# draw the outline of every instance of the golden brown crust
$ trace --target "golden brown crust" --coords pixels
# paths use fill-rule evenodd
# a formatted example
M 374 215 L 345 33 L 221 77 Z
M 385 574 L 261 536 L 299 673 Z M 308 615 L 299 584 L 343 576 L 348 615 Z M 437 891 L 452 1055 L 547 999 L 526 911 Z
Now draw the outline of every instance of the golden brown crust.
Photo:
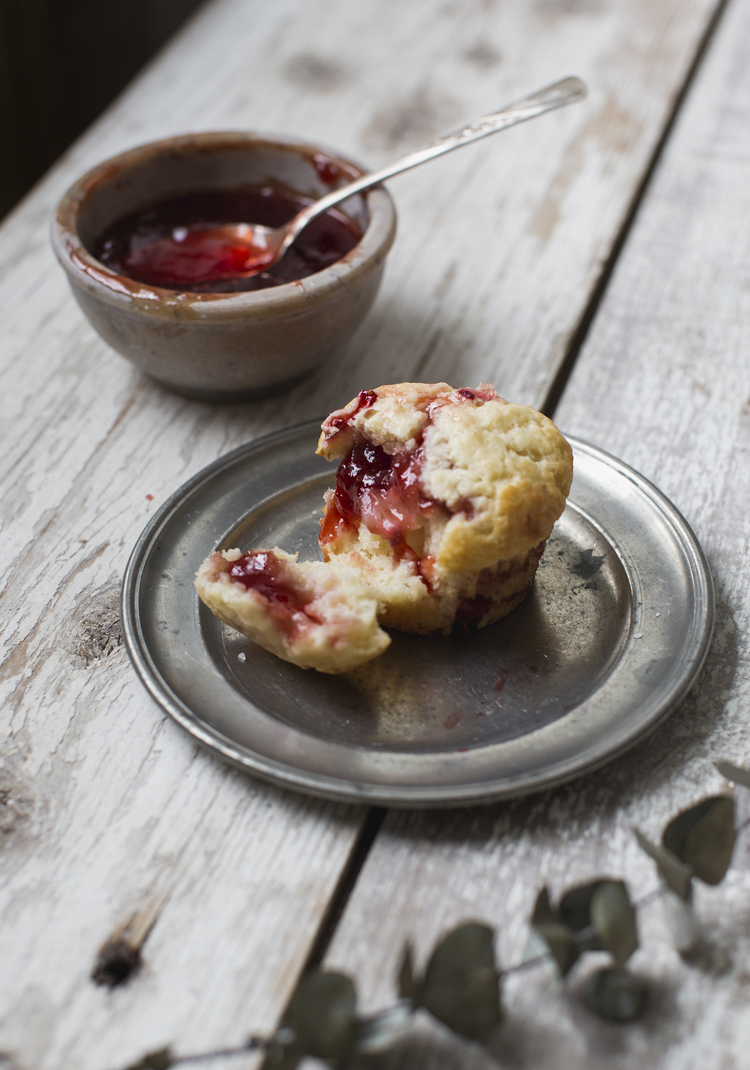
M 378 616 L 382 626 L 414 634 L 449 634 L 457 623 L 467 627 L 484 627 L 509 613 L 529 592 L 545 544 L 538 546 L 522 559 L 499 562 L 494 567 L 480 571 L 438 576 L 434 570 L 409 560 L 397 560 L 391 554 L 373 552 L 372 542 L 365 536 L 360 542 L 370 551 L 359 549 L 328 560 L 345 561 L 358 571 L 364 584 L 377 599 L 379 604 Z M 429 572 L 432 582 L 426 583 L 422 576 Z
M 563 510 L 572 479 L 572 449 L 551 421 L 531 407 L 490 402 L 480 406 L 468 405 L 440 409 L 425 436 L 425 462 L 421 480 L 427 494 L 446 505 L 454 513 L 444 530 L 437 554 L 439 566 L 449 572 L 491 568 L 499 560 L 509 560 L 524 555 L 547 538 Z

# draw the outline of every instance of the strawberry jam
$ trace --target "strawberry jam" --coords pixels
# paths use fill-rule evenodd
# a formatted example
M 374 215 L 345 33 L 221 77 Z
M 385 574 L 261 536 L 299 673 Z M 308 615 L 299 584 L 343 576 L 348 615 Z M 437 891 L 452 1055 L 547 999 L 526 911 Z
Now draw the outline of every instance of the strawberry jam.
M 329 417 L 324 424 L 326 439 L 330 440 L 339 432 L 351 424 L 356 416 L 362 411 L 372 406 L 378 398 L 376 392 L 371 390 L 362 390 L 358 395 L 353 409 L 336 416 Z
M 421 556 L 414 548 L 420 540 L 407 537 L 423 527 L 426 515 L 438 511 L 450 516 L 448 507 L 425 494 L 420 481 L 424 458 L 424 426 L 418 435 L 416 448 L 390 454 L 380 446 L 362 439 L 355 443 L 339 466 L 335 490 L 328 498 L 319 538 L 322 547 L 333 542 L 348 529 L 355 534 L 361 522 L 371 532 L 389 541 L 397 558 L 408 556 L 417 563 L 423 580 L 430 587 L 435 562 L 433 558 Z M 476 390 L 467 388 L 439 393 L 428 387 L 414 402 L 415 407 L 426 413 L 428 427 L 437 413 L 442 407 L 470 402 L 482 404 L 498 397 L 494 388 L 481 383 Z M 348 407 L 329 416 L 322 426 L 324 440 L 328 444 L 353 423 L 360 412 L 372 406 L 378 399 L 377 391 L 363 390 Z M 472 502 L 460 500 L 455 507 L 470 517 L 473 513 Z
M 344 525 L 356 530 L 361 519 L 369 531 L 388 540 L 400 556 L 410 551 L 405 537 L 422 526 L 419 514 L 438 506 L 423 494 L 419 481 L 423 456 L 421 449 L 392 456 L 379 446 L 364 442 L 355 445 L 341 463 L 337 473 L 336 488 L 326 511 L 320 535 L 320 543 L 324 545 L 336 538 Z
M 241 584 L 246 588 L 257 591 L 268 603 L 267 609 L 277 627 L 288 637 L 304 623 L 299 614 L 305 615 L 305 607 L 314 599 L 312 594 L 291 584 L 283 562 L 271 551 L 256 550 L 245 554 L 232 564 L 229 574 L 232 580 Z
M 288 222 L 311 201 L 287 189 L 267 185 L 258 189 L 202 191 L 172 198 L 113 223 L 90 250 L 109 269 L 144 283 L 178 291 L 205 293 L 243 292 L 288 284 L 323 270 L 344 257 L 358 244 L 362 234 L 350 219 L 334 208 L 307 225 L 280 261 L 257 274 L 243 277 L 243 272 L 255 270 L 263 264 L 263 251 L 240 239 L 231 227 L 222 233 L 223 225 L 248 223 L 276 227 Z

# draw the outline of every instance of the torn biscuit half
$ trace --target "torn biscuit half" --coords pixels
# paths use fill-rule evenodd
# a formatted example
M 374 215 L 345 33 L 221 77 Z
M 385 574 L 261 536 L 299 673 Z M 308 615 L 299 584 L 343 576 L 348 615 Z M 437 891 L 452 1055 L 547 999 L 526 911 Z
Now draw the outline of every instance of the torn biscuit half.
M 201 599 L 218 618 L 277 656 L 302 668 L 335 674 L 349 671 L 379 655 L 390 645 L 391 639 L 378 623 L 376 597 L 364 585 L 357 571 L 345 562 L 298 562 L 296 557 L 281 550 L 254 550 L 243 554 L 238 548 L 214 553 L 203 562 L 196 576 L 195 585 Z

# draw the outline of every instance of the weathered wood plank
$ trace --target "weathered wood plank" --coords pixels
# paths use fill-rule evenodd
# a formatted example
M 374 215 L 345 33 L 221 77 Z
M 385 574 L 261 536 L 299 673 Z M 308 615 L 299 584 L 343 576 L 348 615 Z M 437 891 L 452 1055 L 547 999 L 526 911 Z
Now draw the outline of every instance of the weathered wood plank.
M 493 379 L 511 397 L 539 402 L 552 378 L 671 108 L 716 0 L 616 0 L 397 4 L 395 0 L 304 4 L 299 0 L 215 0 L 66 157 L 3 227 L 0 239 L 0 320 L 4 326 L 0 378 L 0 512 L 3 522 L 0 700 L 7 729 L 0 906 L 5 920 L 0 987 L 0 1044 L 21 1066 L 86 1070 L 125 1063 L 148 1048 L 176 1039 L 182 1050 L 240 1040 L 250 1029 L 270 1029 L 291 990 L 360 828 L 362 813 L 295 798 L 239 778 L 201 754 L 150 704 L 119 648 L 114 596 L 129 550 L 152 509 L 201 466 L 251 436 L 326 411 L 367 384 L 403 378 Z M 468 117 L 573 70 L 591 82 L 592 100 L 394 182 L 402 227 L 378 309 L 346 351 L 304 386 L 279 400 L 220 409 L 175 398 L 135 373 L 92 334 L 80 317 L 47 245 L 46 221 L 57 196 L 85 167 L 126 146 L 182 129 L 239 126 L 303 133 L 376 163 Z M 157 918 L 146 945 L 147 964 L 138 981 L 110 996 L 87 981 L 96 947 L 134 915 L 142 929 Z
M 750 737 L 745 711 L 750 693 L 750 567 L 747 554 L 750 426 L 750 292 L 746 283 L 750 245 L 750 73 L 746 61 L 750 40 L 750 4 L 732 3 L 687 103 L 557 412 L 560 425 L 620 456 L 652 478 L 682 509 L 704 545 L 717 581 L 719 608 L 715 642 L 701 682 L 666 724 L 627 757 L 560 790 L 510 805 L 467 813 L 389 816 L 357 884 L 331 949 L 328 963 L 358 976 L 366 1003 L 379 1006 L 393 997 L 393 977 L 402 940 L 412 933 L 423 955 L 443 929 L 464 918 L 485 918 L 499 928 L 499 958 L 507 967 L 522 956 L 531 906 L 543 882 L 558 893 L 597 874 L 623 875 L 638 898 L 656 886 L 653 866 L 638 849 L 630 829 L 637 824 L 656 840 L 671 814 L 725 785 L 711 763 L 722 756 L 750 765 Z M 671 946 L 658 901 L 642 912 L 642 945 L 632 967 L 653 982 L 652 1007 L 641 1023 L 624 1027 L 599 1022 L 559 986 L 550 967 L 513 977 L 507 983 L 508 1018 L 492 1050 L 502 1065 L 524 1068 L 688 1070 L 702 1066 L 740 1067 L 746 1064 L 749 852 L 746 830 L 725 885 L 698 889 L 697 904 L 705 925 L 701 945 L 683 962 Z M 483 1056 L 427 1030 L 421 1046 L 412 1040 L 378 1066 L 475 1067 L 495 1065 Z

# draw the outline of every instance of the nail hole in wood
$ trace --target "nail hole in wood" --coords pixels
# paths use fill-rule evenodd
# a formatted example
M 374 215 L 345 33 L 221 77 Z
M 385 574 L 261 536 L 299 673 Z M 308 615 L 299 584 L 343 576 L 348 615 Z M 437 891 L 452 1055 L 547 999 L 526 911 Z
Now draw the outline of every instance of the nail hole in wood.
M 139 948 L 124 939 L 120 938 L 107 941 L 100 949 L 91 976 L 92 981 L 96 984 L 105 987 L 114 988 L 125 984 L 138 973 L 142 965 L 142 957 Z

